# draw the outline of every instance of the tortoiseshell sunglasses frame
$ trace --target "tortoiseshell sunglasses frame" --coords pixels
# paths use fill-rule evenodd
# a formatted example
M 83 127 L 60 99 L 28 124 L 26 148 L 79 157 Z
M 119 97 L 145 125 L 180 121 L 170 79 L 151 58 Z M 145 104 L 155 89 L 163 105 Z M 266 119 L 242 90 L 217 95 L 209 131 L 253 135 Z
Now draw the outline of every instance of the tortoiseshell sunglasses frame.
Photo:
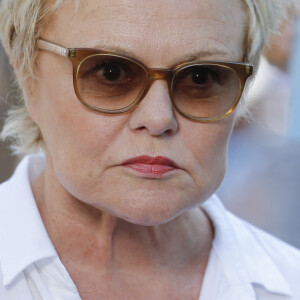
M 42 50 L 46 50 L 68 58 L 71 62 L 73 66 L 73 82 L 75 93 L 80 102 L 90 109 L 107 114 L 122 114 L 132 111 L 143 99 L 153 84 L 155 80 L 166 80 L 168 83 L 169 94 L 174 108 L 183 116 L 190 120 L 197 122 L 210 122 L 219 120 L 229 115 L 237 106 L 241 97 L 247 80 L 253 73 L 253 65 L 248 63 L 234 62 L 210 61 L 192 61 L 180 64 L 172 69 L 150 68 L 147 67 L 137 60 L 131 57 L 115 52 L 110 51 L 86 48 L 66 48 L 60 45 L 39 38 L 37 45 L 38 49 Z M 118 58 L 125 59 L 137 65 L 144 70 L 147 75 L 147 81 L 136 99 L 128 106 L 116 110 L 102 109 L 89 104 L 81 97 L 78 86 L 77 80 L 79 69 L 83 61 L 89 57 L 95 56 L 103 54 Z M 180 110 L 177 106 L 173 96 L 173 81 L 177 73 L 188 67 L 200 65 L 221 66 L 229 69 L 233 71 L 238 75 L 239 81 L 239 90 L 235 99 L 227 111 L 215 117 L 200 117 L 192 116 Z

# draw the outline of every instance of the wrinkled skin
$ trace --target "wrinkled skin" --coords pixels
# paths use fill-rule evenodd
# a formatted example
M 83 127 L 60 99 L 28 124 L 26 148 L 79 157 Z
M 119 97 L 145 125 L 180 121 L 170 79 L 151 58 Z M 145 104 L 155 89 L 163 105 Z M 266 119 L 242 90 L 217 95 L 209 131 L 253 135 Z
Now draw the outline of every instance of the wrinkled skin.
M 114 275 L 121 269 L 125 275 L 129 265 L 142 265 L 144 270 L 131 276 L 118 277 L 118 287 L 112 286 L 116 295 L 124 290 L 135 299 L 142 285 L 145 299 L 149 289 L 149 299 L 184 299 L 197 299 L 213 236 L 213 232 L 208 218 L 197 206 L 204 202 L 217 189 L 224 175 L 228 140 L 234 123 L 234 114 L 211 124 L 190 122 L 173 110 L 165 81 L 156 81 L 146 96 L 136 109 L 127 114 L 111 116 L 91 111 L 79 102 L 73 90 L 71 63 L 65 58 L 46 51 L 40 51 L 37 63 L 37 73 L 39 80 L 34 82 L 26 93 L 28 106 L 31 116 L 41 129 L 46 147 L 46 170 L 34 184 L 34 193 L 43 219 L 50 236 L 62 260 L 84 299 L 114 298 L 111 291 Z M 84 0 L 76 12 L 70 3 L 60 8 L 50 21 L 43 38 L 68 47 L 106 48 L 129 54 L 150 67 L 167 68 L 179 63 L 191 60 L 208 60 L 241 61 L 243 54 L 244 26 L 245 18 L 240 0 L 185 0 L 162 1 L 148 0 L 118 0 L 114 1 Z M 151 178 L 119 165 L 122 161 L 138 155 L 163 156 L 173 160 L 179 168 L 159 178 Z M 153 262 L 166 257 L 169 272 L 164 275 L 153 277 L 155 264 L 142 264 L 147 261 Z M 181 257 L 187 262 L 185 266 L 196 266 L 188 271 L 183 268 L 179 279 L 174 280 L 171 270 Z M 153 291 L 146 286 L 150 279 L 153 285 L 161 281 L 171 289 L 156 288 L 157 298 L 150 298 Z M 118 253 L 118 263 L 112 268 L 108 261 L 114 260 L 112 253 Z M 176 289 L 187 283 L 191 285 L 190 289 L 180 292 Z M 100 287 L 96 284 L 98 279 L 107 284 Z M 89 282 L 84 282 L 84 276 L 89 276 Z M 171 246 L 174 255 L 168 255 Z M 150 249 L 160 249 L 157 253 Z M 124 253 L 123 249 L 133 249 Z

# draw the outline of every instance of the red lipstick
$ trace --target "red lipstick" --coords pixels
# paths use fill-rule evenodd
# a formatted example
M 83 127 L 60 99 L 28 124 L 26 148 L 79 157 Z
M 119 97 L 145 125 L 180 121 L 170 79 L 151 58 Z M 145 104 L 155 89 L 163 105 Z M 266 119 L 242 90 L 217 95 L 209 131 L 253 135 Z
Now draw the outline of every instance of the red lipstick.
M 143 174 L 153 176 L 157 175 L 161 175 L 179 168 L 174 161 L 162 156 L 152 157 L 145 155 L 141 156 L 138 156 L 127 160 L 122 163 L 121 165 L 132 169 Z

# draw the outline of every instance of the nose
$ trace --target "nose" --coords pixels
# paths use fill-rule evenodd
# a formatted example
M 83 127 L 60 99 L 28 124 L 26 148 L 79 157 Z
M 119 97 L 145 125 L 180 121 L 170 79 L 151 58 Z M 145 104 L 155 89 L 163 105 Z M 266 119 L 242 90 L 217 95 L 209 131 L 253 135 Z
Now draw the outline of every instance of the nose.
M 155 136 L 159 136 L 165 134 L 174 134 L 178 129 L 178 124 L 174 114 L 174 111 L 171 100 L 169 95 L 167 83 L 161 80 L 156 80 L 153 84 L 147 94 L 135 109 L 130 113 L 129 124 L 130 129 L 136 131 L 147 130 L 149 134 Z

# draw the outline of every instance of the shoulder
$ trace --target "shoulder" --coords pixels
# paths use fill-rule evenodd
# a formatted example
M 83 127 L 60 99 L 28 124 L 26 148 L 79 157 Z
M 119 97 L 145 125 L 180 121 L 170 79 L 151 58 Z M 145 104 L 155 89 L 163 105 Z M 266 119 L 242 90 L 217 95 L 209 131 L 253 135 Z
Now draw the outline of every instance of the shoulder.
M 292 296 L 292 299 L 300 299 L 300 251 L 275 237 L 259 229 L 234 215 L 225 209 L 220 200 L 216 196 L 212 196 L 202 207 L 207 213 L 211 220 L 215 230 L 214 244 L 213 245 L 226 274 L 230 277 L 230 282 L 235 282 L 239 284 L 247 284 L 252 285 L 257 293 L 261 290 L 265 293 L 275 295 Z
M 255 263 L 255 259 L 259 253 L 259 255 L 263 256 L 264 260 L 269 260 L 276 268 L 288 284 L 290 288 L 300 294 L 300 288 L 299 284 L 300 276 L 300 250 L 290 245 L 266 232 L 240 219 L 229 212 L 227 212 L 228 217 L 231 221 L 233 225 L 235 234 L 241 239 L 244 239 L 241 235 L 246 236 L 247 240 L 252 240 L 252 242 L 242 246 L 244 253 L 250 257 L 253 257 L 253 263 Z M 256 267 L 259 269 L 263 267 L 262 265 Z
M 13 194 L 14 196 L 18 195 L 22 195 L 20 188 L 25 187 L 30 189 L 30 182 L 40 174 L 44 169 L 45 162 L 45 158 L 43 154 L 35 154 L 33 155 L 29 155 L 23 158 L 18 165 L 13 174 L 8 180 L 0 184 L 0 201 L 4 197 Z
M 298 276 L 298 283 L 300 276 L 300 250 L 285 242 L 262 230 L 244 221 L 240 220 L 251 234 L 255 238 L 257 242 L 264 250 L 268 255 L 276 264 L 281 271 L 285 273 L 291 272 L 295 272 Z

